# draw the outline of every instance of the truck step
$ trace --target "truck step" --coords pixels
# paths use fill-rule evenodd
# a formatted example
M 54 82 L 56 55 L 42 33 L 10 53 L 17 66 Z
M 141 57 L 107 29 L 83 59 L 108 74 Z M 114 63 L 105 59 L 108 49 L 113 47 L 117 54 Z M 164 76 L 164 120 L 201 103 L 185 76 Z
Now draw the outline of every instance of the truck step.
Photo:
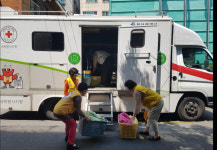
M 111 106 L 111 102 L 89 102 L 88 105 L 91 106 L 100 106 L 98 105 L 103 106 Z
M 87 107 L 87 108 L 88 111 L 90 107 L 88 107 L 89 106 L 96 106 L 94 107 L 99 106 L 97 107 L 103 106 L 110 107 L 110 112 L 106 114 L 105 113 L 107 112 L 103 112 L 103 111 L 98 114 L 105 116 L 103 117 L 110 119 L 108 120 L 112 120 L 106 125 L 113 125 L 113 96 L 112 91 L 88 91 L 87 96 L 88 103 Z M 105 100 L 104 98 L 106 97 L 102 97 L 106 95 L 107 95 L 108 95 L 109 100 L 110 101 L 106 100 L 107 98 L 107 96 Z M 92 95 L 91 97 L 89 96 Z

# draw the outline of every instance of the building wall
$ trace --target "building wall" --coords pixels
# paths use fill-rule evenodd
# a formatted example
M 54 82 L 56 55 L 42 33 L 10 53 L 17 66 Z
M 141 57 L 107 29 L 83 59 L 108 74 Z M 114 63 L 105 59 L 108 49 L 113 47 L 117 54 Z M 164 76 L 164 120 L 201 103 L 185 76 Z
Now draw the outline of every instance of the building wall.
M 102 16 L 102 12 L 105 11 L 109 12 L 109 3 L 108 1 L 98 0 L 95 2 L 87 2 L 87 0 L 80 0 L 80 13 L 83 14 L 83 12 L 88 12 L 92 11 L 97 12 L 98 17 L 99 16 Z
M 22 9 L 22 0 L 15 0 L 17 1 L 11 0 L 1 0 L 2 7 L 3 6 L 7 6 L 17 11 L 21 11 Z
M 206 42 L 207 34 L 207 0 L 186 0 L 186 13 L 185 22 L 184 19 L 184 1 L 171 1 L 167 0 L 162 2 L 162 10 L 163 10 L 167 11 L 167 15 L 173 18 L 175 22 L 185 26 L 188 28 L 189 28 L 198 33 L 204 42 L 204 43 L 213 54 L 213 0 L 210 0 L 210 10 L 208 10 L 210 14 L 209 17 L 209 41 L 208 46 Z
M 110 15 L 113 16 L 131 16 L 135 15 L 135 11 L 142 11 L 144 12 L 137 13 L 137 15 L 156 15 L 156 13 L 149 13 L 143 11 L 157 11 L 159 10 L 159 0 L 110 0 Z
M 71 12 L 73 14 L 80 14 L 80 0 L 58 0 L 61 5 L 62 5 L 65 10 L 66 11 Z
M 133 16 L 135 15 L 135 11 L 144 11 L 142 12 L 137 12 L 136 15 L 156 15 L 159 13 L 155 12 L 147 12 L 150 11 L 159 11 L 159 9 L 166 11 L 168 16 L 172 17 L 174 22 L 178 23 L 187 27 L 198 33 L 202 39 L 209 49 L 212 54 L 213 52 L 213 0 L 191 0 L 186 0 L 186 16 L 184 19 L 184 0 L 162 0 L 162 4 L 160 7 L 160 3 L 159 0 L 110 0 L 110 15 L 113 16 Z M 207 22 L 207 11 L 209 14 L 209 19 L 207 24 Z M 210 1 L 210 6 L 208 7 L 207 8 L 208 1 Z M 207 25 L 209 25 L 209 31 L 207 31 Z M 207 37 L 207 33 L 209 33 L 208 35 Z M 208 41 L 207 43 L 207 39 L 208 37 Z
M 37 15 L 56 15 L 63 15 L 66 13 L 61 12 L 53 13 L 49 13 L 49 11 L 62 11 L 62 10 L 57 3 L 57 1 L 53 0 L 52 1 L 48 0 L 0 0 L 2 6 L 6 6 L 11 8 L 19 12 L 19 14 L 26 15 L 34 14 Z M 46 12 L 31 12 L 29 11 L 48 11 Z M 33 7 L 36 6 L 38 7 Z M 29 12 L 24 12 L 27 11 Z
M 30 11 L 30 0 L 1 0 L 1 5 L 3 6 L 7 6 L 17 11 Z M 20 14 L 26 14 L 21 12 L 20 12 Z

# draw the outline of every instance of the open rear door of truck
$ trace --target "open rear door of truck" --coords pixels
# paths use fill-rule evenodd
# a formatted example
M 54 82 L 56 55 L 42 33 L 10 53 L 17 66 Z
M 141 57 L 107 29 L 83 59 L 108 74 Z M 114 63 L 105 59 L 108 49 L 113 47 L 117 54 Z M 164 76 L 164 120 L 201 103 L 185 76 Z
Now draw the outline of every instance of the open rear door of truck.
M 118 54 L 117 77 L 117 89 L 120 90 L 124 90 L 124 82 L 129 79 L 130 79 L 134 81 L 139 85 L 145 86 L 150 88 L 156 90 L 157 63 L 158 45 L 158 30 L 157 23 L 141 23 L 139 24 L 143 26 L 131 26 L 127 27 L 123 26 L 119 27 L 118 42 Z M 131 23 L 135 25 L 138 23 Z

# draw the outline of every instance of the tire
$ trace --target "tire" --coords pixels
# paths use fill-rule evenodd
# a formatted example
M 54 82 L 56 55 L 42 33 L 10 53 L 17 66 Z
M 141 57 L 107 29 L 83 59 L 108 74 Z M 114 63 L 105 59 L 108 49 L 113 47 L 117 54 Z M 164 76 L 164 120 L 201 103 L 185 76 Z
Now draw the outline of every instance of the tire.
M 204 103 L 200 98 L 196 97 L 185 97 L 181 102 L 178 107 L 178 114 L 180 118 L 180 119 L 188 121 L 193 121 L 197 120 L 201 117 L 205 110 L 205 105 Z

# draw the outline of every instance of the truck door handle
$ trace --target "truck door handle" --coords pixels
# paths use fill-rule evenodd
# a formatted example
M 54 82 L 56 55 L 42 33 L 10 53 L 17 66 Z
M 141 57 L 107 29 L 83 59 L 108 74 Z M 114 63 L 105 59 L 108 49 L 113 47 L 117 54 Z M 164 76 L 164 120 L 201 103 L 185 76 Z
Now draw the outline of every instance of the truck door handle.
M 147 64 L 150 64 L 152 62 L 150 61 L 146 61 Z
M 153 70 L 155 74 L 156 72 L 156 66 L 153 66 Z
M 182 79 L 183 77 L 183 73 L 181 72 L 179 72 L 179 75 Z

